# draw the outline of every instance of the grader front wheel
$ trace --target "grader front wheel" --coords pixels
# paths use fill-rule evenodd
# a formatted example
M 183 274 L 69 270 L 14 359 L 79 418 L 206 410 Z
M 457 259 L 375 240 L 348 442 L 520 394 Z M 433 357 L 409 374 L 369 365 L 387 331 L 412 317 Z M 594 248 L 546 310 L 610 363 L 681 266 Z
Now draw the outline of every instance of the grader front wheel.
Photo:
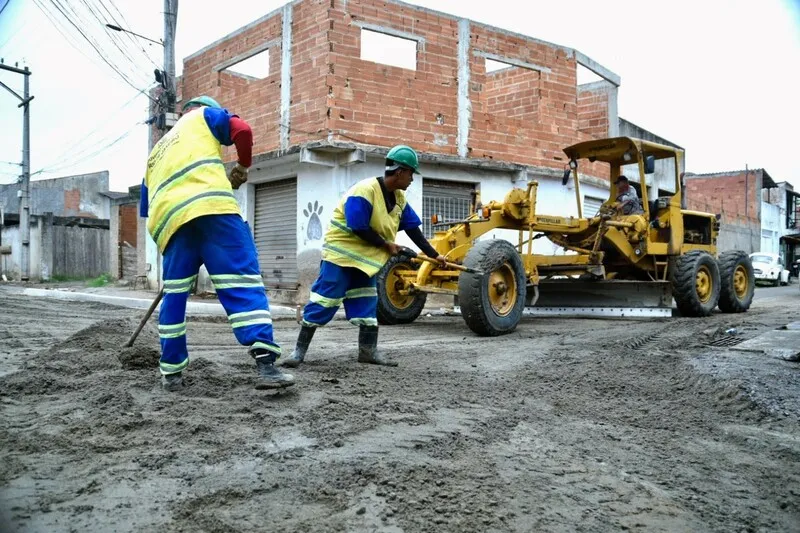
M 377 276 L 377 291 L 378 295 L 377 312 L 378 322 L 383 325 L 394 325 L 411 323 L 422 313 L 426 300 L 426 293 L 404 294 L 400 292 L 405 288 L 402 280 L 397 273 L 402 270 L 415 270 L 417 267 L 405 258 L 400 256 L 394 256 L 389 259 Z
M 672 274 L 673 294 L 681 314 L 685 316 L 703 317 L 710 315 L 720 299 L 720 273 L 716 260 L 707 252 L 695 250 L 678 257 L 675 262 Z
M 488 240 L 479 242 L 469 251 L 464 260 L 464 265 L 475 270 L 471 272 L 462 272 L 459 277 L 459 299 L 462 317 L 470 329 L 479 335 L 488 336 L 496 336 L 508 333 L 514 330 L 521 318 L 525 304 L 526 278 L 523 264 L 518 252 L 510 243 L 504 240 Z

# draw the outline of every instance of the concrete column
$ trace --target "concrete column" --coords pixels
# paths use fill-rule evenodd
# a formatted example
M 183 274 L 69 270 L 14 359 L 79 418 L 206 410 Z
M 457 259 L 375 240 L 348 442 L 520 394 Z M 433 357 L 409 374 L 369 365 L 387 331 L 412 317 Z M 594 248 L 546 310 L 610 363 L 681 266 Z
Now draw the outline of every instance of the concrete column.
M 119 279 L 120 266 L 119 241 L 120 226 L 119 205 L 116 203 L 112 203 L 110 208 L 109 229 L 109 264 L 110 276 L 114 279 Z
M 46 212 L 39 218 L 40 236 L 40 243 L 41 249 L 39 253 L 40 263 L 39 270 L 42 281 L 49 281 L 52 277 L 54 273 L 54 245 L 53 216 L 53 212 Z
M 470 56 L 469 52 L 470 48 L 470 22 L 467 18 L 459 20 L 458 61 L 458 128 L 457 143 L 458 155 L 463 158 L 466 158 L 468 154 L 468 142 L 472 109 L 470 97 Z
M 290 114 L 291 96 L 292 26 L 293 4 L 290 2 L 283 7 L 282 20 L 281 68 L 281 79 L 280 124 L 279 128 L 280 134 L 280 150 L 288 150 L 290 143 L 290 129 L 291 119 Z

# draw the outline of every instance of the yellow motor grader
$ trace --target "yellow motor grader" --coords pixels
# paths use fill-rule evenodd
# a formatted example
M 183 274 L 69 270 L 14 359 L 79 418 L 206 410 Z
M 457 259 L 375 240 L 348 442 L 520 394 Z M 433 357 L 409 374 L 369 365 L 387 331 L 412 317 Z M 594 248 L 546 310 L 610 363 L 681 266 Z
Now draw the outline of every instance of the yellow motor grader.
M 420 315 L 428 294 L 454 295 L 466 324 L 479 335 L 495 336 L 511 332 L 517 326 L 526 308 L 574 314 L 632 316 L 671 316 L 673 297 L 682 316 L 708 316 L 717 305 L 722 312 L 744 312 L 750 307 L 754 289 L 754 273 L 748 255 L 742 251 L 724 252 L 717 257 L 716 241 L 720 225 L 716 215 L 682 209 L 680 172 L 683 150 L 626 136 L 583 142 L 563 149 L 570 160 L 561 184 L 565 185 L 573 178 L 578 217 L 537 213 L 537 181 L 529 182 L 526 189 L 515 188 L 509 191 L 502 202 L 492 201 L 476 209 L 467 219 L 437 224 L 438 230 L 430 244 L 449 261 L 445 267 L 422 256 L 412 258 L 400 255 L 391 258 L 378 276 L 378 320 L 384 324 L 410 323 Z M 612 179 L 610 195 L 596 216 L 583 218 L 578 163 L 584 160 L 609 163 L 611 177 L 620 176 L 623 166 L 637 164 L 643 214 L 622 216 L 616 209 L 617 187 Z M 656 160 L 673 159 L 675 172 L 675 193 L 649 201 L 645 176 L 654 172 Z M 533 242 L 542 237 L 566 250 L 558 256 L 533 253 Z M 517 231 L 516 239 L 490 238 L 497 229 Z

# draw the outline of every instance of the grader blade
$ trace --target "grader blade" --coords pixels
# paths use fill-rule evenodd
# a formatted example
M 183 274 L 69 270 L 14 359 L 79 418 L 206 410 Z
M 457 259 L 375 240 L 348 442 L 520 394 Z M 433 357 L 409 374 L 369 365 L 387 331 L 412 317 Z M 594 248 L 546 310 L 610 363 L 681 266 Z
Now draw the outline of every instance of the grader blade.
M 549 280 L 540 282 L 538 286 L 538 300 L 535 296 L 537 292 L 532 286 L 528 288 L 527 305 L 524 314 L 530 316 L 639 317 L 669 317 L 672 313 L 672 295 L 670 282 Z

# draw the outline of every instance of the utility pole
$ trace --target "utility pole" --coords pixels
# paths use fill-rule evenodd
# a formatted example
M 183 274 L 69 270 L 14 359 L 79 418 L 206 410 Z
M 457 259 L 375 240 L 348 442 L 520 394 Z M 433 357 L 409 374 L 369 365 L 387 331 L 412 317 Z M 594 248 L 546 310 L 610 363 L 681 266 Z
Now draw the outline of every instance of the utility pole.
M 0 84 L 21 101 L 18 107 L 23 107 L 23 153 L 22 174 L 20 183 L 19 200 L 20 234 L 19 239 L 21 251 L 21 281 L 28 281 L 30 272 L 30 207 L 29 203 L 30 195 L 30 118 L 29 105 L 33 98 L 29 93 L 29 78 L 31 74 L 27 66 L 22 69 L 4 64 L 0 58 L 0 69 L 24 75 L 24 83 L 23 96 L 19 95 L 13 90 L 2 82 Z
M 174 113 L 176 100 L 175 67 L 175 37 L 177 21 L 178 0 L 164 0 L 164 38 L 163 42 L 164 54 L 164 70 L 166 74 L 165 113 Z

